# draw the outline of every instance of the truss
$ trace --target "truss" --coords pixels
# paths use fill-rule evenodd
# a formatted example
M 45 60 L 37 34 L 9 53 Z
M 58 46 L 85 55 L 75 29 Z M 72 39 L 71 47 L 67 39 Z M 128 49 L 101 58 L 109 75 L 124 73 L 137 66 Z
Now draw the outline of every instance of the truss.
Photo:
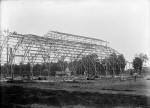
M 1 31 L 0 42 L 1 42 L 0 47 L 0 63 L 3 64 L 5 63 L 10 64 L 21 63 L 19 62 L 25 63 L 30 62 L 32 67 L 37 63 L 45 63 L 56 62 L 60 60 L 70 62 L 75 60 L 79 60 L 83 57 L 90 54 L 97 54 L 100 62 L 114 52 L 117 56 L 120 53 L 108 46 L 108 42 L 103 40 L 97 39 L 81 36 L 64 33 L 55 31 L 49 31 L 46 35 L 42 36 L 39 36 L 31 34 L 25 34 L 25 35 L 14 32 L 5 31 Z
M 75 35 L 63 33 L 55 31 L 49 31 L 46 35 L 42 36 L 40 36 L 29 34 L 24 35 L 20 34 L 18 34 L 15 32 L 5 32 L 7 33 L 1 32 L 1 42 L 0 54 L 1 58 L 5 58 L 6 52 L 7 47 L 9 47 L 8 49 L 12 48 L 12 56 L 10 60 L 8 61 L 13 61 L 13 63 L 15 58 L 18 62 L 19 60 L 19 59 L 23 62 L 31 62 L 32 64 L 46 62 L 56 62 L 59 60 L 68 61 L 81 59 L 82 57 L 92 53 L 98 54 L 99 58 L 103 59 L 109 55 L 113 53 L 119 54 L 117 51 L 108 46 L 108 42 L 103 40 L 91 38 L 86 37 L 82 36 Z M 1 60 L 1 63 L 4 63 L 6 59 L 5 60 Z

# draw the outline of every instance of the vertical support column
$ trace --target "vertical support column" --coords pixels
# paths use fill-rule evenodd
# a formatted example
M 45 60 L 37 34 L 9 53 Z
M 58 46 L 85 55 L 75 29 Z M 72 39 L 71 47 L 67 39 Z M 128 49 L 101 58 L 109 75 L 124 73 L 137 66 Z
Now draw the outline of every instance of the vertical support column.
M 22 60 L 19 65 L 20 67 L 20 76 L 22 76 L 22 64 L 23 66 Z
M 102 69 L 101 65 L 102 67 L 102 62 L 100 60 L 99 64 L 100 62 L 100 75 L 102 75 Z M 102 61 L 102 57 L 101 55 L 101 59 Z
M 106 57 L 106 77 L 108 74 L 108 61 Z
M 83 58 L 81 61 L 83 66 L 82 69 L 83 70 L 84 70 L 83 73 L 85 75 L 87 75 L 87 69 L 85 65 Z M 83 68 L 84 66 L 84 69 Z
M 114 77 L 116 73 L 115 72 L 115 61 L 113 56 L 113 77 Z
M 33 79 L 33 67 L 30 63 L 30 69 L 31 75 L 31 79 Z
M 6 34 L 7 38 L 7 43 L 6 41 L 7 45 L 7 77 L 9 74 L 9 65 L 8 60 L 9 62 L 8 57 L 9 56 L 8 53 L 9 55 L 8 50 L 9 52 L 8 47 L 8 36 L 9 30 L 7 30 L 7 36 Z
M 51 70 L 51 62 L 49 60 L 48 64 L 49 62 L 48 66 L 49 64 L 49 74 L 48 72 L 49 75 L 47 76 L 50 76 Z
M 108 66 L 108 61 L 106 57 L 106 77 L 108 74 L 108 67 L 107 64 Z M 106 42 L 106 49 L 108 49 L 108 42 Z
M 12 48 L 10 48 L 10 67 L 12 80 L 14 79 L 14 74 L 12 66 L 13 59 L 12 54 Z
M 33 58 L 35 57 L 31 56 L 30 69 L 31 75 L 31 79 L 33 79 L 33 65 L 34 67 Z

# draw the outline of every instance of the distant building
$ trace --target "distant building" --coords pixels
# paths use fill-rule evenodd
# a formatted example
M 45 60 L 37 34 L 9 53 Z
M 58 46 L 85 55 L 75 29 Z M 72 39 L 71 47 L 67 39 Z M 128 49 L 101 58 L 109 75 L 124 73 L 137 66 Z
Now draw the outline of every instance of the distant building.
M 70 71 L 68 67 L 67 67 L 65 71 L 65 72 L 67 76 L 71 76 L 72 72 Z
M 55 76 L 66 76 L 66 75 L 65 71 L 56 71 Z
M 56 71 L 55 76 L 71 76 L 72 75 L 72 71 L 70 71 L 68 67 L 67 67 L 65 71 Z

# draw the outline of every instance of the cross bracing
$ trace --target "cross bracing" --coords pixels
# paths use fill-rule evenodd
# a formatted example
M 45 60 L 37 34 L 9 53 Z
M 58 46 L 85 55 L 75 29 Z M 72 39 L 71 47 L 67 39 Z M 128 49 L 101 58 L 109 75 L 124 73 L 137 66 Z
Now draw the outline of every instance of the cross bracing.
M 100 62 L 111 54 L 114 53 L 119 56 L 119 53 L 108 45 L 108 42 L 103 40 L 97 39 L 81 36 L 64 33 L 59 32 L 55 31 L 49 31 L 46 35 L 42 36 L 39 36 L 31 34 L 18 34 L 15 32 L 4 31 L 6 32 L 1 32 L 1 41 L 0 52 L 1 64 L 6 63 L 6 61 L 10 64 L 22 62 L 23 63 L 25 63 L 30 62 L 34 67 L 34 64 L 39 63 L 56 62 L 60 60 L 70 62 L 75 60 L 79 60 L 88 55 L 93 54 L 97 54 L 99 59 L 98 62 Z M 9 55 L 9 57 L 6 56 Z M 11 48 L 11 53 L 10 51 Z

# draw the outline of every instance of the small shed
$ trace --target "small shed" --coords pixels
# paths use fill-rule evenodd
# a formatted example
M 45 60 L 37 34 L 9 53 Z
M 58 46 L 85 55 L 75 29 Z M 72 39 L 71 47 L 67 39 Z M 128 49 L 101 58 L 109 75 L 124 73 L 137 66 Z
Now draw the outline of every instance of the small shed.
M 66 68 L 66 70 L 64 71 L 56 71 L 56 76 L 71 76 L 72 72 L 68 69 L 70 68 Z
M 65 71 L 56 71 L 55 76 L 66 76 L 66 75 Z
M 72 72 L 70 71 L 68 67 L 67 67 L 65 71 L 65 72 L 67 76 L 71 76 Z

